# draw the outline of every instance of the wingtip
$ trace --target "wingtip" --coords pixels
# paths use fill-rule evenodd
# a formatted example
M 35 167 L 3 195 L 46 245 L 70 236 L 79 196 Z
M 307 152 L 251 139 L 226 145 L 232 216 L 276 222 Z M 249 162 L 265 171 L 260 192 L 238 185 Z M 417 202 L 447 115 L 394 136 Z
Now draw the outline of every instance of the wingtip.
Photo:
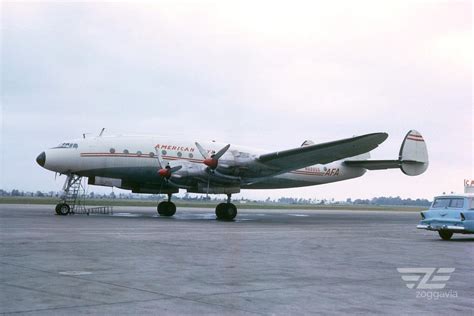
M 368 136 L 373 138 L 371 139 L 376 139 L 376 140 L 379 144 L 384 142 L 388 137 L 389 136 L 388 133 L 384 132 L 379 132 L 377 133 L 367 134 L 360 137 L 366 137 Z
M 382 142 L 386 140 L 388 138 L 389 134 L 385 132 L 380 132 L 379 135 L 380 133 L 382 140 L 383 138 Z

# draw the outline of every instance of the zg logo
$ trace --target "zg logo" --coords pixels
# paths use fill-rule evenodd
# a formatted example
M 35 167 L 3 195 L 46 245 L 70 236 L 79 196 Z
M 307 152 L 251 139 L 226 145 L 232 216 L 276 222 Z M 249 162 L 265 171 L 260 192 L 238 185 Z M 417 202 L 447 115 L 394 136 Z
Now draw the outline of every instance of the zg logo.
M 401 278 L 406 282 L 406 286 L 410 289 L 416 288 L 417 289 L 442 289 L 446 286 L 446 282 L 450 279 L 450 274 L 454 272 L 456 268 L 397 268 L 397 271 L 401 274 Z

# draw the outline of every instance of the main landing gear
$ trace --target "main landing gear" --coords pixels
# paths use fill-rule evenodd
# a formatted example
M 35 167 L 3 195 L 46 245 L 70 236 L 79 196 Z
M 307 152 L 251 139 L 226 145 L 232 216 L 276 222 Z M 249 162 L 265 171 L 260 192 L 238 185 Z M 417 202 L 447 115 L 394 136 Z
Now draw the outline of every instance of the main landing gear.
M 160 216 L 165 216 L 169 217 L 174 215 L 176 212 L 176 205 L 172 202 L 171 201 L 171 194 L 168 194 L 168 201 L 163 201 L 159 203 L 157 207 L 157 211 Z
M 230 221 L 234 219 L 236 217 L 237 213 L 237 209 L 235 205 L 231 203 L 231 194 L 226 195 L 228 196 L 227 203 L 222 203 L 218 204 L 215 210 L 217 220 Z
M 237 209 L 235 205 L 231 203 L 231 194 L 228 194 L 227 203 L 222 203 L 218 204 L 215 210 L 216 218 L 217 220 L 228 221 L 232 221 L 236 217 L 237 213 Z M 158 204 L 157 209 L 159 215 L 169 217 L 173 216 L 176 212 L 176 206 L 171 200 L 171 194 L 168 194 L 168 201 L 163 201 Z

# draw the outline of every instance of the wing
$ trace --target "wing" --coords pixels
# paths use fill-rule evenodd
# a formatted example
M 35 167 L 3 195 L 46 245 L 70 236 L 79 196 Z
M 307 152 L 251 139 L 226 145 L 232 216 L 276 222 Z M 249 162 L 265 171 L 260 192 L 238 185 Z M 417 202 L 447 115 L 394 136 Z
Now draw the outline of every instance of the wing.
M 345 158 L 352 157 L 371 151 L 387 139 L 388 133 L 373 133 L 356 137 L 302 147 L 261 155 L 256 161 L 272 169 L 277 172 L 285 172 L 298 169 L 317 164 L 325 164 Z

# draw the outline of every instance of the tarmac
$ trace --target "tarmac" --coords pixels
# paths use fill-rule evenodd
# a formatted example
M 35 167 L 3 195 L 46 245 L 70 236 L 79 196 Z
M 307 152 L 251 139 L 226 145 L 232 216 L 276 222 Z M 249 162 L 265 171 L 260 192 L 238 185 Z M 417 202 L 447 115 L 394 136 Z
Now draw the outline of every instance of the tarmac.
M 41 205 L 0 205 L 0 312 L 7 314 L 44 315 L 115 315 L 146 314 L 169 315 L 289 315 L 324 314 L 427 314 L 472 315 L 474 308 L 474 235 L 455 235 L 451 241 L 442 241 L 435 232 L 421 231 L 415 228 L 420 216 L 417 212 L 308 210 L 240 210 L 235 222 L 216 222 L 213 209 L 179 208 L 174 218 L 160 218 L 153 207 L 114 207 L 114 215 L 84 215 L 54 216 L 54 207 Z M 411 282 L 403 280 L 397 268 L 455 268 L 454 272 L 446 274 L 436 281 L 435 274 L 418 274 L 420 280 Z M 441 284 L 442 288 L 429 288 L 434 284 Z

